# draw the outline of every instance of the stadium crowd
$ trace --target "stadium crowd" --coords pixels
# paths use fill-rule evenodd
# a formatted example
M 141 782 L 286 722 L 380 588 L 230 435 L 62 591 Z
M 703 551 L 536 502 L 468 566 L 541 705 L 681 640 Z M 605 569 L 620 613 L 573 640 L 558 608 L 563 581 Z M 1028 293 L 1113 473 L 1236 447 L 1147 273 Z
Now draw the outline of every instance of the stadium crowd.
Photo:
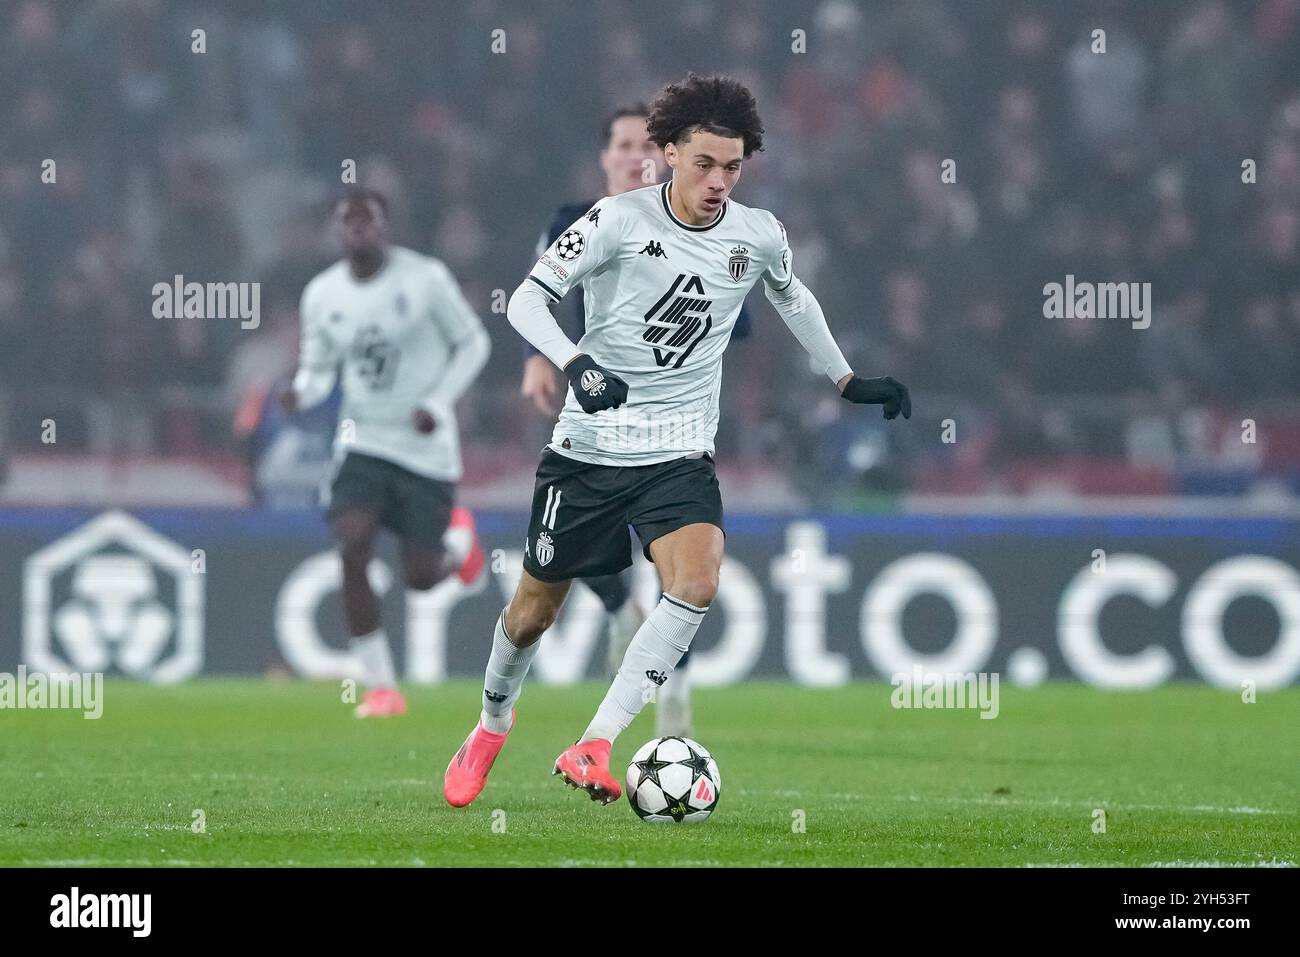
M 62 446 L 99 452 L 192 455 L 238 448 L 237 411 L 293 369 L 302 285 L 331 258 L 322 227 L 346 159 L 356 161 L 359 180 L 390 195 L 396 241 L 444 258 L 491 329 L 495 354 L 461 407 L 467 462 L 482 473 L 508 449 L 532 459 L 550 425 L 518 411 L 522 346 L 498 306 L 528 268 L 538 234 L 559 204 L 599 194 L 603 118 L 689 70 L 736 73 L 754 89 L 767 126 L 767 149 L 748 163 L 736 199 L 774 210 L 788 228 L 798 273 L 817 295 L 848 357 L 866 374 L 891 374 L 909 384 L 918 412 L 908 429 L 890 428 L 836 400 L 823 376 L 787 373 L 795 342 L 756 291 L 754 333 L 727 358 L 718 456 L 734 465 L 783 465 L 814 501 L 827 501 L 827 476 L 854 469 L 861 489 L 975 490 L 1002 483 L 1025 461 L 1093 461 L 1172 473 L 1213 462 L 1210 422 L 1253 418 L 1300 430 L 1300 1 L 1119 3 L 1108 0 L 908 0 L 904 2 L 683 0 L 668 17 L 660 5 L 623 2 L 343 3 L 14 0 L 0 5 L 0 408 L 0 445 L 13 452 L 39 444 L 38 420 L 59 414 Z M 153 319 L 151 287 L 179 273 L 193 281 L 260 281 L 262 322 Z M 1043 285 L 1078 281 L 1150 283 L 1154 305 L 1148 329 L 1121 319 L 1046 319 Z M 954 422 L 956 442 L 940 441 L 946 419 Z

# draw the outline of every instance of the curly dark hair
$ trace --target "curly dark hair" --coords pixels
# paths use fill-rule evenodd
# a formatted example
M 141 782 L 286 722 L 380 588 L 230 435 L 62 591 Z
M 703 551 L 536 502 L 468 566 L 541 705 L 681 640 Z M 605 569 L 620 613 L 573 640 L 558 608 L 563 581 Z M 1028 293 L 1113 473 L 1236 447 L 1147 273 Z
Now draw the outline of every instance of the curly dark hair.
M 744 85 L 731 77 L 714 75 L 700 75 L 692 72 L 683 80 L 666 86 L 652 104 L 647 122 L 649 136 L 661 149 L 668 144 L 683 141 L 696 131 L 702 131 L 729 138 L 742 137 L 745 159 L 763 148 L 763 128 L 754 97 Z

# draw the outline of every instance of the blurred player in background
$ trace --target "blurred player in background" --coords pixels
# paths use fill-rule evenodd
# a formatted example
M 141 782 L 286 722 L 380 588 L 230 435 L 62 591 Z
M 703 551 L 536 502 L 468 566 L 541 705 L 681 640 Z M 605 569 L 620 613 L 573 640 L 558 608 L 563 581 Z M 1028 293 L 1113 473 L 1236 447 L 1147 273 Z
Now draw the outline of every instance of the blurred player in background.
M 600 153 L 600 165 L 606 177 L 606 196 L 613 196 L 659 182 L 664 168 L 663 151 L 650 138 L 645 124 L 650 110 L 643 102 L 618 109 L 605 124 L 606 144 Z M 646 617 L 631 593 L 626 572 L 582 580 L 600 599 L 608 614 L 607 671 L 615 674 L 631 641 Z M 672 676 L 655 694 L 657 735 L 661 736 L 690 736 L 692 729 L 688 672 L 689 651 L 682 659 Z M 551 361 L 527 343 L 521 392 L 544 416 L 555 416 L 561 378 Z M 540 235 L 534 257 L 540 258 L 568 227 L 593 207 L 594 201 L 565 204 L 558 209 L 547 230 Z M 581 336 L 585 331 L 582 289 L 577 289 L 569 302 L 561 306 L 560 326 Z M 749 335 L 750 317 L 743 305 L 731 337 L 741 340 Z
M 335 442 L 334 471 L 323 497 L 341 560 L 344 614 L 365 695 L 355 713 L 361 718 L 405 713 L 378 601 L 366 575 L 379 527 L 384 526 L 399 536 L 405 586 L 426 591 L 454 572 L 468 586 L 481 576 L 486 562 L 469 512 L 454 506 L 455 484 L 463 474 L 454 404 L 483 367 L 490 351 L 490 339 L 447 267 L 440 260 L 388 243 L 388 211 L 384 196 L 372 190 L 353 189 L 336 205 L 334 221 L 345 257 L 308 282 L 301 299 L 301 347 L 298 371 L 281 401 L 287 412 L 310 409 L 331 394 L 341 365 L 343 399 Z
M 784 226 L 769 212 L 730 200 L 744 160 L 762 147 L 763 126 L 750 90 L 731 78 L 692 75 L 661 92 L 646 123 L 672 171 L 670 182 L 604 198 L 549 246 L 511 298 L 506 312 L 511 325 L 562 370 L 570 383 L 569 395 L 538 469 L 519 586 L 496 624 L 479 722 L 446 768 L 443 796 L 454 806 L 466 806 L 477 796 L 516 719 L 514 706 L 542 634 L 555 620 L 573 579 L 615 573 L 631 565 L 629 523 L 660 576 L 664 592 L 628 648 L 611 686 L 580 739 L 556 758 L 553 772 L 606 805 L 621 796 L 621 787 L 610 771 L 612 743 L 669 677 L 688 648 L 716 594 L 724 547 L 722 503 L 712 456 L 718 422 L 722 358 L 745 296 L 756 282 L 809 355 L 848 402 L 883 405 L 885 419 L 912 414 L 908 389 L 891 377 L 856 377 L 831 334 L 819 303 L 794 273 Z M 578 346 L 561 330 L 548 308 L 580 284 L 585 288 L 587 328 Z

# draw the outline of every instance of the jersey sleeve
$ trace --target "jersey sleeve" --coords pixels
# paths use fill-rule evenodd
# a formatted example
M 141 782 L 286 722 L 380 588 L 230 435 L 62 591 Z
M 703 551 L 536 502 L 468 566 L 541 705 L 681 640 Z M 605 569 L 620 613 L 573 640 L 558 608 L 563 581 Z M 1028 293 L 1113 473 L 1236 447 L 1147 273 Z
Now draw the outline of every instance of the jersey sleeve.
M 552 302 L 561 300 L 586 277 L 616 258 L 619 252 L 621 237 L 621 220 L 617 204 L 611 204 L 611 196 L 600 201 L 586 214 L 574 222 L 557 237 L 541 255 L 528 275 L 528 280 L 540 287 Z
M 574 204 L 568 204 L 557 209 L 547 229 L 539 234 L 534 253 L 534 257 L 538 259 L 546 253 L 548 249 L 573 222 Z M 578 340 L 585 332 L 585 317 L 582 305 L 581 291 L 561 310 L 555 318 L 566 334 L 576 328 Z M 525 340 L 523 345 L 525 357 L 542 355 L 533 345 Z M 552 294 L 548 293 L 548 300 L 555 300 Z M 583 217 L 591 214 L 589 210 Z
M 792 255 L 783 224 L 774 217 L 771 217 L 774 228 L 770 254 L 762 275 L 765 285 L 774 292 L 783 291 L 790 283 L 793 277 L 792 264 Z
M 484 366 L 490 353 L 490 339 L 478 316 L 466 300 L 455 278 L 445 264 L 434 262 L 430 271 L 432 294 L 432 319 L 449 349 L 448 366 L 427 400 L 433 403 L 453 403 L 468 387 Z
M 341 358 L 341 351 L 338 343 L 328 330 L 323 298 L 319 294 L 319 286 L 310 282 L 303 292 L 300 302 L 300 367 L 316 371 L 324 370 L 337 365 Z
M 337 378 L 337 368 L 343 357 L 343 347 L 329 332 L 325 305 L 319 293 L 319 284 L 313 280 L 304 290 L 300 303 L 300 349 L 298 370 L 294 380 L 294 388 L 298 396 L 300 408 L 311 408 L 328 396 Z
M 446 342 L 453 347 L 457 347 L 473 339 L 486 335 L 482 322 L 465 298 L 457 281 L 445 264 L 435 262 L 429 271 L 432 293 L 432 319 Z

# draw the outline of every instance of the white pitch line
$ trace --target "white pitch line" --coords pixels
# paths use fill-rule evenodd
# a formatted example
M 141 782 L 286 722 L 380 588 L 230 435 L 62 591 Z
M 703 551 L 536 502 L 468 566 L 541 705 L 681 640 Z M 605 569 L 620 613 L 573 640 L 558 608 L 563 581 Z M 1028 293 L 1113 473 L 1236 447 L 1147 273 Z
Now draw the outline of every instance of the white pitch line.
M 784 798 L 863 802 L 874 800 L 891 800 L 912 803 L 929 802 L 997 806 L 1104 808 L 1119 810 L 1142 810 L 1234 814 L 1292 814 L 1300 812 L 1245 806 L 1226 807 L 1209 805 L 1181 805 L 1137 804 L 1118 801 L 1064 801 L 1060 799 L 1039 799 L 955 797 L 935 797 L 915 795 L 870 795 L 846 792 L 833 792 L 817 793 L 788 790 L 740 789 L 741 794 L 767 795 Z
M 1240 862 L 1211 860 L 1173 861 L 1159 861 L 1141 865 L 1134 865 L 1120 861 L 1101 861 L 1085 863 L 1067 862 L 1028 863 L 1020 866 L 1027 868 L 1138 867 L 1159 868 L 1295 868 L 1296 862 L 1274 858 L 1268 861 Z
M 217 862 L 205 862 L 175 859 L 129 859 L 107 858 L 88 858 L 86 859 L 25 859 L 18 862 L 18 866 L 57 867 L 122 867 L 193 866 L 217 866 Z
M 1243 862 L 1219 861 L 1211 860 L 1183 861 L 1179 860 L 1149 863 L 1147 867 L 1178 867 L 1182 868 L 1235 867 L 1284 868 L 1293 868 L 1297 866 L 1294 861 L 1280 860 L 1275 857 L 1267 861 Z

